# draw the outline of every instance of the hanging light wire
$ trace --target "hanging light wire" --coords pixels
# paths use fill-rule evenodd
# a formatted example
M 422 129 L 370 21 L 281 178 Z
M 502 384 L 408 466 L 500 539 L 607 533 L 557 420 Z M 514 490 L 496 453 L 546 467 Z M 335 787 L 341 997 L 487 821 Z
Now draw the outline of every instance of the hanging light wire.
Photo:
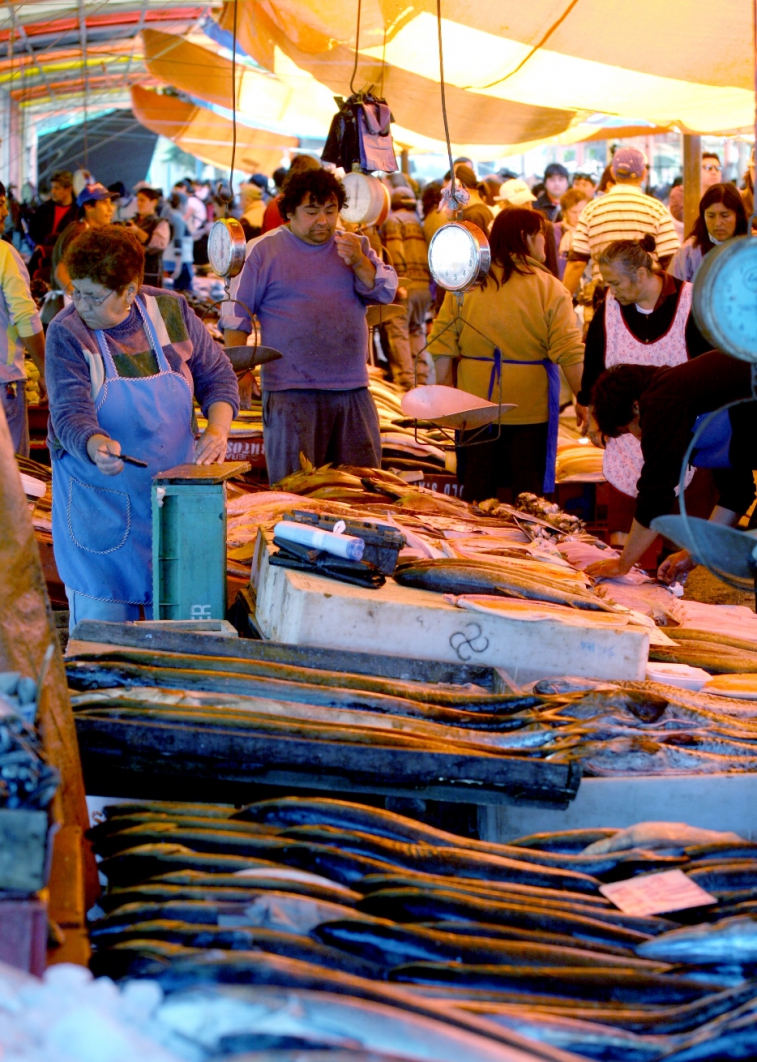
M 229 196 L 226 203 L 226 214 L 229 215 L 234 199 L 233 177 L 234 173 L 237 143 L 237 91 L 236 68 L 238 0 L 233 0 L 233 25 L 232 58 L 232 148 L 229 181 Z
M 350 81 L 350 94 L 354 96 L 354 83 L 358 68 L 359 54 L 359 45 L 361 18 L 361 12 L 362 0 L 358 0 L 357 9 L 357 18 L 355 42 L 354 61 L 352 73 Z

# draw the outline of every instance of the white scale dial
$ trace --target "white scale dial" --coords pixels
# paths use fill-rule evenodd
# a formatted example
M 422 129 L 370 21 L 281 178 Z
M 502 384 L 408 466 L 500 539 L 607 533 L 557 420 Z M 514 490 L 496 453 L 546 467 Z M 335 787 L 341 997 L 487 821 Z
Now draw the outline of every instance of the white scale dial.
M 487 240 L 481 232 L 473 226 L 453 222 L 439 228 L 432 238 L 428 253 L 430 270 L 436 283 L 444 289 L 455 292 L 463 292 L 485 277 L 490 266 L 490 253 Z
M 208 258 L 211 266 L 215 273 L 224 278 L 236 276 L 244 266 L 246 241 L 243 228 L 237 220 L 232 218 L 227 218 L 215 222 L 211 228 L 208 238 Z

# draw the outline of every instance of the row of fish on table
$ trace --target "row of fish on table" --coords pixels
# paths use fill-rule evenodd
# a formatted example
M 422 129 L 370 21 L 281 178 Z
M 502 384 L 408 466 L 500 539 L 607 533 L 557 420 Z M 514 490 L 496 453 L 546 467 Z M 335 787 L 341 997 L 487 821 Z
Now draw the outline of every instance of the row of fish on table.
M 751 771 L 757 767 L 757 707 L 753 701 L 677 688 L 657 682 L 601 682 L 578 678 L 547 678 L 517 692 L 495 692 L 478 684 L 454 685 L 399 679 L 328 668 L 252 658 L 227 641 L 222 657 L 203 647 L 193 654 L 123 646 L 97 647 L 80 643 L 67 660 L 67 673 L 81 741 L 85 728 L 102 727 L 115 720 L 163 730 L 168 727 L 224 732 L 335 743 L 345 750 L 365 748 L 428 751 L 487 758 L 494 756 L 580 765 L 585 775 L 712 773 Z
M 755 1057 L 757 1041 L 757 846 L 738 837 L 671 823 L 645 823 L 624 830 L 594 829 L 535 835 L 500 844 L 464 837 L 382 809 L 330 798 L 284 796 L 236 809 L 226 804 L 124 803 L 109 806 L 90 834 L 107 887 L 91 915 L 92 971 L 116 978 L 153 978 L 168 995 L 164 1004 L 177 1030 L 205 1052 L 187 1057 L 269 1050 L 253 1059 L 318 1058 L 314 1051 L 354 1051 L 344 1058 L 390 1057 L 445 1062 L 463 1059 L 614 1059 L 634 1062 Z M 605 883 L 677 869 L 711 894 L 704 906 L 664 917 L 624 914 L 599 891 Z

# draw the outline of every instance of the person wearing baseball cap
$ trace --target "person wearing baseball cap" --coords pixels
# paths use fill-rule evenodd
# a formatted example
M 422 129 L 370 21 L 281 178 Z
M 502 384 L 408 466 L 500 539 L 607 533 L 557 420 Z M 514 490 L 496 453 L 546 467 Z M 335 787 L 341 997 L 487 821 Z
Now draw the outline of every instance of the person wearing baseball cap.
M 502 204 L 503 207 L 507 206 L 514 207 L 528 207 L 531 203 L 535 202 L 537 197 L 533 194 L 525 181 L 521 179 L 511 179 L 503 182 L 500 186 L 498 195 L 494 197 L 497 202 Z
M 66 250 L 72 239 L 80 233 L 90 228 L 98 228 L 110 224 L 115 210 L 114 200 L 119 197 L 100 183 L 94 183 L 83 188 L 76 197 L 76 204 L 79 210 L 79 218 L 67 226 L 58 239 L 53 250 L 51 268 L 54 286 L 63 292 L 67 292 L 70 285 L 70 276 L 63 260 Z
M 653 258 L 664 271 L 680 245 L 671 214 L 661 202 L 646 194 L 642 188 L 647 172 L 647 159 L 644 152 L 632 146 L 618 148 L 614 155 L 611 168 L 615 182 L 603 196 L 591 200 L 583 211 L 577 224 L 563 281 L 570 292 L 575 293 L 587 264 L 592 263 L 592 277 L 601 290 L 604 286 L 598 260 L 607 246 L 618 240 L 640 240 L 647 234 L 654 238 L 656 250 Z
M 568 171 L 561 163 L 553 162 L 546 167 L 544 173 L 544 190 L 536 200 L 535 209 L 541 212 L 550 221 L 556 224 L 560 219 L 560 198 L 568 188 L 570 184 L 570 179 Z
M 523 179 L 514 178 L 504 181 L 500 186 L 499 195 L 495 197 L 502 211 L 509 209 L 534 209 L 537 198 L 531 191 L 528 185 Z M 551 221 L 541 212 L 544 218 L 545 248 L 545 266 L 555 277 L 559 277 L 558 249 L 559 241 L 555 228 Z

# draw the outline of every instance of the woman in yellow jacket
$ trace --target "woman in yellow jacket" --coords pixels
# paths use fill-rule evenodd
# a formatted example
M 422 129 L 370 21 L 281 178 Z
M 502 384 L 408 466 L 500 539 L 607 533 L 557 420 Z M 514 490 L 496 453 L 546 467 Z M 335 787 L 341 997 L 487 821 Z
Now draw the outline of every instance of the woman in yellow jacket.
M 580 389 L 584 347 L 568 291 L 545 267 L 545 238 L 543 216 L 530 209 L 508 209 L 497 215 L 490 234 L 492 265 L 487 281 L 466 293 L 460 306 L 456 296 L 448 292 L 432 330 L 428 348 L 435 360 L 437 383 L 450 385 L 494 402 L 516 403 L 516 408 L 502 414 L 499 422 L 482 431 L 464 433 L 458 448 L 458 476 L 466 501 L 479 501 L 496 496 L 499 487 L 511 487 L 514 499 L 520 492 L 547 493 L 553 491 L 559 409 L 560 367 L 575 395 Z M 585 414 L 582 408 L 576 408 L 580 420 Z

